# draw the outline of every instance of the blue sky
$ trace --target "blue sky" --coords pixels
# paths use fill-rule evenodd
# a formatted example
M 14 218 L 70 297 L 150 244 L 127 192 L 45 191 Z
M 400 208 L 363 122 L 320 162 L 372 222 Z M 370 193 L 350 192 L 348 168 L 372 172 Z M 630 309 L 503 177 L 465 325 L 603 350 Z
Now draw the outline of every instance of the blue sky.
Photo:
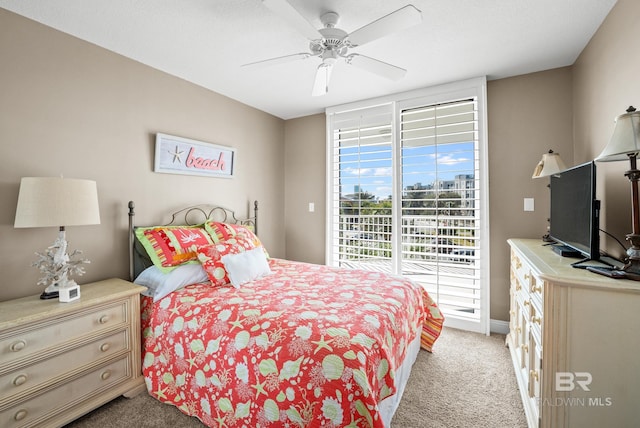
M 428 184 L 432 183 L 436 180 L 451 180 L 458 174 L 474 175 L 474 145 L 472 141 L 467 143 L 444 144 L 403 148 L 403 188 L 417 183 Z M 342 148 L 340 160 L 342 164 L 341 179 L 343 195 L 354 193 L 354 188 L 359 185 L 361 190 L 374 194 L 379 198 L 385 199 L 391 194 L 392 182 L 391 144 L 381 146 L 355 146 Z

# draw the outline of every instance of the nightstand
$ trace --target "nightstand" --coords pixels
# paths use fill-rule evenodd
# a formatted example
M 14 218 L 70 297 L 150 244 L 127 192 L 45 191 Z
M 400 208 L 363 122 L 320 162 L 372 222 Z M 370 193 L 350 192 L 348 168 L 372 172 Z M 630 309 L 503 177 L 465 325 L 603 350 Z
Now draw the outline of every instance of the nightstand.
M 14 427 L 61 426 L 121 395 L 132 396 L 144 390 L 144 382 L 141 372 L 140 327 L 140 294 L 145 288 L 120 279 L 110 279 L 81 286 L 81 298 L 65 304 L 56 300 L 41 300 L 37 295 L 0 303 L 0 427 Z

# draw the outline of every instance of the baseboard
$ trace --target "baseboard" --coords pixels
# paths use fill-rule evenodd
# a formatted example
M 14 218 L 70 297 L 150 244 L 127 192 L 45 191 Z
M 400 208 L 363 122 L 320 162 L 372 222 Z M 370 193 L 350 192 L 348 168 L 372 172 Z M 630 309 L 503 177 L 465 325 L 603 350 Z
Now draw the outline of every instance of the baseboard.
M 491 319 L 489 327 L 489 333 L 485 333 L 484 331 L 480 331 L 480 324 L 476 322 L 473 322 L 452 317 L 447 318 L 445 314 L 445 321 L 444 326 L 458 329 L 468 331 L 483 333 L 487 335 L 491 333 L 501 334 L 505 334 L 505 335 L 509 333 L 509 321 L 495 320 Z
M 490 332 L 493 333 L 505 334 L 505 335 L 509 333 L 509 323 L 508 321 L 496 320 L 492 320 L 494 319 L 490 320 Z

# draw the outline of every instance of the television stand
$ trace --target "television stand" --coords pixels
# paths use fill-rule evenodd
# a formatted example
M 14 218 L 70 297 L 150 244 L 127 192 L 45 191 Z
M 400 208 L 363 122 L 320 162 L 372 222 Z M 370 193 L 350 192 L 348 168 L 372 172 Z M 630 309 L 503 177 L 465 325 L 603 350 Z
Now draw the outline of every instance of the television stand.
M 563 245 L 557 244 L 559 245 L 552 245 L 552 248 L 554 252 L 564 257 L 577 258 L 583 257 L 582 256 L 582 254 L 578 251 L 570 247 Z
M 607 256 L 602 256 L 596 260 L 589 258 L 585 258 L 574 262 L 570 265 L 575 268 L 584 269 L 590 270 L 590 268 L 594 268 L 593 272 L 599 273 L 605 275 L 607 270 L 619 270 L 623 267 L 619 262 L 615 264 L 615 259 Z M 614 274 L 605 276 L 616 277 Z

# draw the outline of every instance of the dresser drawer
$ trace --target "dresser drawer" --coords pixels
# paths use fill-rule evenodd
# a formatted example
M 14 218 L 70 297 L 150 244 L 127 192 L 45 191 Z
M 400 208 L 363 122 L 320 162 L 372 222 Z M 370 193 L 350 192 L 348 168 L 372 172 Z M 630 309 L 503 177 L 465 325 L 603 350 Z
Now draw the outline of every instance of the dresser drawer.
M 511 282 L 521 301 L 526 302 L 526 305 L 536 306 L 535 313 L 541 318 L 544 298 L 544 281 L 539 277 L 539 273 L 530 266 L 528 262 L 524 259 L 514 250 L 511 251 Z M 528 312 L 533 312 L 535 311 L 527 309 Z
M 522 259 L 520 255 L 516 251 L 512 249 L 511 252 L 511 267 L 516 277 L 523 283 L 525 275 L 529 270 L 528 266 L 524 264 Z
M 538 299 L 542 300 L 543 286 L 543 281 L 539 278 L 537 273 L 531 267 L 515 250 L 511 250 L 511 269 L 514 275 L 519 281 L 525 291 Z
M 122 301 L 115 304 L 91 308 L 57 320 L 47 320 L 42 322 L 25 325 L 20 329 L 0 336 L 0 364 L 7 364 L 15 360 L 22 359 L 39 351 L 56 346 L 60 346 L 71 339 L 91 333 L 95 334 L 102 330 L 106 330 L 127 322 L 128 301 Z
M 532 298 L 538 302 L 541 307 L 544 299 L 544 281 L 538 277 L 538 275 L 532 272 L 530 279 L 529 288 L 529 292 Z
M 128 350 L 130 339 L 129 329 L 114 333 L 53 356 L 49 356 L 26 366 L 17 368 L 7 372 L 0 367 L 0 400 L 16 395 L 51 382 L 57 377 L 81 370 L 93 362 L 97 362 Z
M 542 310 L 532 300 L 529 310 L 529 316 L 528 320 L 531 326 L 531 332 L 534 337 L 538 343 L 542 343 L 542 333 L 543 319 Z
M 542 369 L 542 350 L 540 345 L 532 335 L 530 342 L 530 359 L 529 384 L 528 395 L 531 402 L 530 408 L 534 411 L 534 415 L 535 419 L 539 419 L 541 406 L 542 406 L 541 400 L 542 376 L 543 376 Z
M 86 374 L 29 399 L 5 409 L 0 409 L 0 426 L 8 428 L 37 426 L 39 422 L 42 422 L 58 413 L 64 412 L 86 399 L 90 399 L 92 395 L 105 390 L 118 383 L 123 381 L 132 376 L 130 356 L 126 355 L 116 361 L 94 370 Z

